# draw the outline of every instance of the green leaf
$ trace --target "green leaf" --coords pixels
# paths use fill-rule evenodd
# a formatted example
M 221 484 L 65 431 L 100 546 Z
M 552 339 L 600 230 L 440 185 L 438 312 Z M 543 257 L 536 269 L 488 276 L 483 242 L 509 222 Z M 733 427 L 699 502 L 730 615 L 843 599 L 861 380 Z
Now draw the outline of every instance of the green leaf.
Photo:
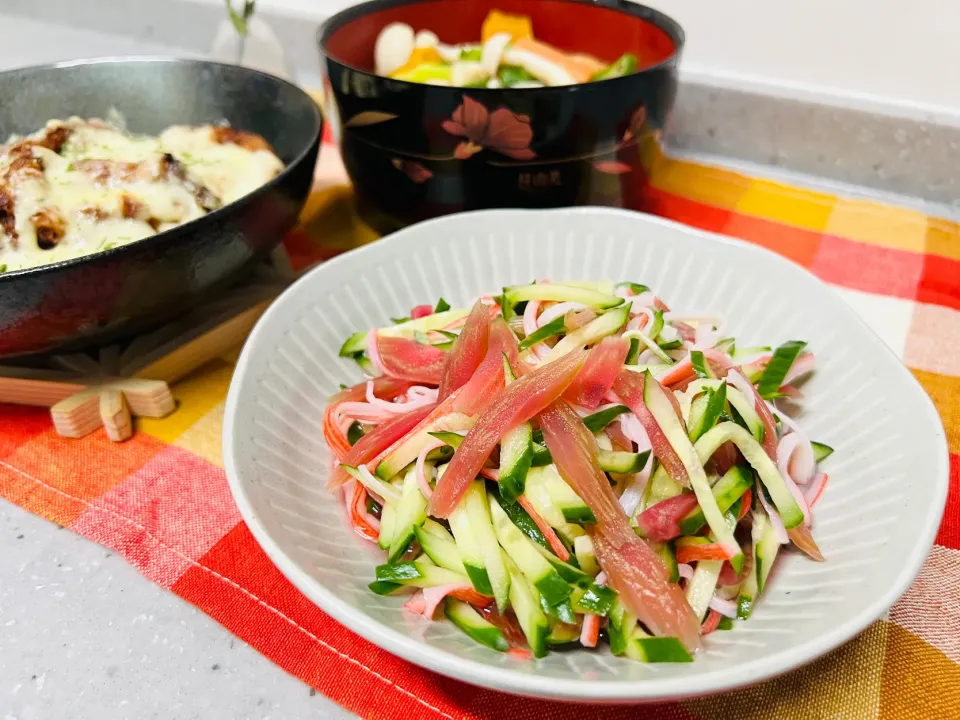
M 248 33 L 247 21 L 252 17 L 255 11 L 255 0 L 245 0 L 243 7 L 242 13 L 239 13 L 233 9 L 232 0 L 225 0 L 225 2 L 229 17 L 239 35 L 246 36 Z
M 451 307 L 443 297 L 440 297 L 434 309 L 434 313 L 437 313 L 447 311 L 451 309 Z

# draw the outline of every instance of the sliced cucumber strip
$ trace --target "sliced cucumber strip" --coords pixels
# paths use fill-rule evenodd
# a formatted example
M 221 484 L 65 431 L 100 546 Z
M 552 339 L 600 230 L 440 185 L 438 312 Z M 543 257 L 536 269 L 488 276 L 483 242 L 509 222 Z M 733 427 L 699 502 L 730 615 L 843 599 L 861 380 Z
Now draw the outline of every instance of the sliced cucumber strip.
M 541 609 L 548 618 L 552 618 L 557 621 L 568 624 L 575 624 L 577 620 L 575 612 L 569 598 L 556 605 L 549 605 L 541 594 L 540 599 Z
M 423 551 L 436 565 L 466 576 L 467 574 L 455 542 L 452 538 L 448 540 L 430 532 L 421 527 L 417 527 L 414 532 L 418 542 Z
M 557 343 L 542 362 L 551 362 L 579 347 L 595 344 L 604 338 L 617 332 L 628 321 L 630 306 L 626 305 L 607 312 L 567 335 Z
M 722 513 L 726 513 L 753 484 L 753 476 L 749 469 L 737 464 L 726 473 L 713 485 L 712 492 L 718 507 Z M 685 516 L 678 524 L 682 535 L 695 535 L 706 523 L 701 509 L 697 507 Z
M 549 544 L 537 525 L 520 505 L 507 503 L 501 499 L 499 495 L 495 490 L 491 490 L 490 494 L 491 498 L 498 503 L 507 515 L 512 523 L 518 527 L 524 535 L 545 551 L 550 552 Z
M 588 524 L 596 524 L 596 518 L 593 512 L 573 489 L 562 478 L 554 465 L 549 465 L 539 472 L 539 476 L 545 487 L 546 492 L 552 502 L 561 512 L 565 521 L 569 523 Z
M 693 577 L 685 589 L 687 600 L 697 618 L 702 622 L 709 607 L 709 603 L 715 591 L 723 563 L 719 560 L 702 560 L 697 562 Z
M 617 656 L 623 655 L 627 651 L 627 647 L 632 638 L 633 632 L 637 624 L 637 618 L 628 611 L 618 599 L 608 614 L 608 634 L 611 653 Z
M 570 587 L 548 561 L 540 553 L 533 544 L 510 520 L 498 503 L 491 501 L 490 507 L 497 538 L 509 557 L 514 561 L 523 574 L 546 600 L 549 605 L 556 605 L 564 601 L 571 593 Z
M 759 395 L 765 399 L 771 399 L 779 396 L 779 388 L 784 384 L 784 380 L 791 367 L 806 346 L 806 342 L 800 341 L 789 341 L 776 348 L 772 356 L 759 380 L 757 388 Z
M 522 301 L 530 301 L 577 302 L 585 305 L 602 309 L 612 308 L 622 304 L 623 300 L 611 294 L 604 293 L 588 288 L 570 284 L 552 283 L 521 285 L 504 288 L 504 298 L 512 307 Z
M 560 334 L 566 332 L 565 322 L 565 318 L 561 316 L 539 328 L 521 341 L 518 346 L 520 351 L 525 350 L 531 346 Z
M 587 588 L 577 593 L 573 601 L 574 609 L 579 612 L 596 614 L 602 616 L 608 616 L 618 597 L 616 592 L 609 587 L 593 584 Z
M 580 631 L 576 625 L 561 623 L 554 623 L 551 627 L 548 635 L 546 639 L 547 645 L 555 647 L 578 642 L 580 637 Z
M 534 545 L 543 556 L 566 582 L 579 587 L 587 587 L 593 582 L 594 577 L 589 575 L 579 568 L 569 563 L 565 563 L 550 551 L 538 545 Z M 571 555 L 571 559 L 575 561 L 575 557 Z
M 380 526 L 378 538 L 378 546 L 382 549 L 388 551 L 392 544 L 395 523 L 394 522 L 396 512 L 394 506 L 387 504 L 382 507 Z
M 510 648 L 501 630 L 486 620 L 471 605 L 449 597 L 445 601 L 445 616 L 474 640 L 498 652 L 505 652 Z
M 584 425 L 594 434 L 601 431 L 617 417 L 622 414 L 630 412 L 629 408 L 624 405 L 617 405 L 594 413 L 583 418 Z
M 702 351 L 696 350 L 690 352 L 691 364 L 698 379 L 710 379 L 714 377 L 706 361 Z
M 508 568 L 511 576 L 510 593 L 510 603 L 532 652 L 535 657 L 544 657 L 547 652 L 547 646 L 546 639 L 549 633 L 549 623 L 546 616 L 540 608 L 538 595 L 514 562 L 508 558 Z
M 803 522 L 803 513 L 787 487 L 777 467 L 767 455 L 762 446 L 743 428 L 732 422 L 723 422 L 709 431 L 697 441 L 695 448 L 701 462 L 706 462 L 721 445 L 729 441 L 735 444 L 745 459 L 756 471 L 763 485 L 767 490 L 787 529 L 795 527 Z M 709 523 L 712 531 L 716 532 L 713 523 Z
M 389 582 L 409 586 L 424 588 L 452 584 L 461 584 L 467 581 L 464 576 L 422 560 L 411 562 L 381 565 L 376 568 L 376 580 L 382 582 Z
M 650 636 L 638 628 L 634 632 L 633 637 L 627 647 L 627 656 L 634 660 L 645 663 L 676 662 L 690 663 L 694 661 L 693 657 L 683 644 L 676 637 L 662 636 Z
M 484 556 L 480 549 L 468 516 L 465 499 L 462 499 L 448 519 L 460 556 L 468 577 L 476 590 L 483 595 L 493 596 L 493 591 L 484 560 Z
M 780 544 L 776 537 L 776 533 L 768 517 L 761 509 L 754 510 L 752 535 L 755 539 L 755 559 L 757 590 L 758 594 L 762 594 L 776 557 L 780 548 Z
M 815 462 L 821 462 L 831 455 L 834 451 L 833 447 L 817 442 L 811 442 L 813 449 Z
M 600 468 L 607 472 L 622 474 L 628 474 L 640 472 L 647 463 L 650 455 L 650 451 L 645 451 L 640 453 L 600 450 L 597 459 Z
M 648 335 L 644 331 L 637 329 L 625 331 L 621 336 L 630 339 L 636 339 L 643 345 L 652 352 L 664 363 L 669 366 L 675 364 L 673 360 L 656 342 L 652 334 Z M 660 317 L 662 322 L 662 313 Z
M 475 424 L 475 419 L 461 413 L 451 413 L 432 422 L 425 428 L 413 434 L 386 456 L 377 466 L 375 474 L 381 479 L 388 480 L 398 474 L 402 469 L 415 462 L 421 450 L 433 441 L 436 436 L 430 433 L 461 431 L 468 430 Z
M 438 431 L 434 432 L 428 432 L 429 435 L 445 443 L 455 450 L 458 449 L 465 436 L 455 432 Z
M 731 557 L 743 554 L 731 531 L 727 528 L 722 512 L 719 510 L 700 458 L 675 412 L 672 404 L 661 387 L 647 370 L 645 374 L 644 401 L 656 421 L 687 471 L 691 487 L 694 491 L 708 525 L 720 544 L 731 553 Z
M 405 475 L 400 501 L 397 506 L 394 521 L 394 532 L 387 559 L 389 563 L 396 562 L 407 550 L 415 535 L 415 530 L 423 524 L 426 519 L 426 510 L 427 502 L 422 493 L 417 482 L 415 470 L 411 468 Z
M 501 440 L 499 486 L 501 498 L 508 503 L 514 502 L 524 491 L 527 475 L 530 469 L 533 455 L 532 442 L 533 429 L 529 422 L 523 422 L 508 431 Z M 505 378 L 508 385 L 516 380 L 509 362 L 505 356 L 503 361 Z
M 692 442 L 696 442 L 704 433 L 716 425 L 725 409 L 727 397 L 727 385 L 724 379 L 715 390 L 708 390 L 707 394 L 694 400 L 691 406 L 689 429 L 689 436 Z M 702 405 L 698 405 L 698 401 L 703 401 Z
M 645 489 L 643 501 L 643 510 L 664 500 L 683 493 L 683 488 L 671 478 L 662 465 L 659 465 L 654 471 L 652 476 Z
M 464 308 L 435 313 L 431 315 L 378 329 L 378 335 L 396 337 L 413 336 L 414 331 L 424 332 L 441 329 L 462 318 L 466 317 L 470 312 L 470 308 Z M 348 357 L 366 350 L 367 336 L 367 331 L 361 331 L 351 335 L 339 350 L 340 357 Z
M 679 569 L 674 550 L 669 543 L 650 543 L 651 547 L 664 564 L 669 574 L 670 582 L 679 582 Z
M 401 494 L 395 487 L 375 477 L 364 468 L 362 469 L 341 463 L 341 468 L 363 485 L 367 490 L 389 503 L 399 503 Z
M 595 576 L 600 573 L 600 568 L 596 558 L 591 538 L 586 535 L 574 539 L 574 551 L 580 567 L 585 573 Z
M 553 461 L 551 454 L 544 444 L 534 442 L 532 446 L 531 467 L 540 467 L 551 464 Z
M 473 481 L 462 502 L 466 505 L 466 509 L 474 539 L 480 552 L 497 606 L 501 612 L 506 609 L 509 598 L 509 587 L 510 579 L 503 558 L 503 554 L 500 547 L 491 521 L 490 506 L 483 481 Z M 499 510 L 499 504 L 493 503 Z

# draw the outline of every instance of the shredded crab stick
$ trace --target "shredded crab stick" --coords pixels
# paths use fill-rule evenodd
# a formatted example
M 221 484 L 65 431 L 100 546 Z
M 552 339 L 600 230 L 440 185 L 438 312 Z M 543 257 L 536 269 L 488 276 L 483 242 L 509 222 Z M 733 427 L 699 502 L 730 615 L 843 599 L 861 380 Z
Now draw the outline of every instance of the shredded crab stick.
M 644 541 L 637 537 L 630 526 L 606 477 L 597 462 L 598 450 L 595 439 L 575 412 L 561 401 L 539 415 L 544 438 L 562 476 L 591 509 L 598 523 L 590 533 L 600 566 L 606 574 L 610 584 L 621 596 L 629 608 L 649 628 L 661 634 L 675 636 L 690 650 L 699 648 L 698 624 L 678 585 L 670 582 L 665 566 Z
M 587 352 L 581 350 L 570 353 L 553 363 L 538 368 L 507 386 L 487 408 L 467 435 L 436 487 L 428 508 L 430 514 L 444 519 L 449 516 L 503 435 L 511 428 L 530 419 L 560 396 L 581 369 L 587 358 Z
M 365 464 L 405 435 L 425 418 L 429 416 L 436 407 L 435 405 L 427 405 L 416 409 L 407 414 L 399 415 L 389 421 L 378 426 L 372 431 L 361 438 L 344 456 L 341 460 L 342 464 L 353 466 Z M 349 475 L 344 469 L 337 467 L 328 480 L 328 489 L 336 489 L 349 480 Z
M 454 343 L 446 360 L 439 389 L 439 399 L 443 400 L 470 380 L 487 353 L 490 331 L 489 313 L 486 306 L 479 299 L 474 305 L 463 328 Z
M 339 461 L 342 461 L 350 450 L 351 446 L 345 434 L 340 412 L 343 405 L 350 402 L 358 402 L 372 394 L 379 397 L 393 398 L 405 392 L 412 385 L 409 381 L 388 377 L 379 377 L 370 382 L 364 382 L 342 390 L 331 398 L 324 414 L 323 425 L 323 431 L 325 439 Z
M 323 433 L 336 459 L 328 485 L 335 489 L 353 477 L 341 495 L 350 528 L 388 553 L 369 588 L 377 594 L 412 594 L 404 608 L 430 619 L 446 618 L 481 645 L 525 660 L 546 655 L 551 644 L 580 641 L 582 647 L 599 647 L 600 630 L 606 626 L 612 652 L 640 661 L 690 661 L 703 636 L 718 628 L 723 617 L 745 622 L 765 588 L 781 545 L 791 545 L 817 562 L 824 559 L 811 533 L 814 507 L 828 481 L 821 465 L 834 449 L 810 440 L 799 423 L 783 414 L 775 403 L 792 389 L 787 382 L 813 370 L 813 357 L 802 342 L 737 349 L 735 338 L 720 338 L 725 321 L 711 314 L 672 314 L 650 289 L 635 283 L 541 281 L 480 298 L 470 309 L 450 309 L 446 302 L 416 307 L 396 326 L 351 334 L 339 351 L 375 377 L 334 395 L 324 416 Z M 510 49 L 500 36 L 496 51 Z

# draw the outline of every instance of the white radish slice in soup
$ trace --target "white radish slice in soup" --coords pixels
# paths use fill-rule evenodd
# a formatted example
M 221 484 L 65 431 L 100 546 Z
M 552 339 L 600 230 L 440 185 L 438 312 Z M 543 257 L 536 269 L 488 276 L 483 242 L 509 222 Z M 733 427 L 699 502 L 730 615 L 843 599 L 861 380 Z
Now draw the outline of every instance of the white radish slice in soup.
M 484 68 L 480 62 L 460 61 L 454 63 L 451 69 L 451 81 L 454 86 L 462 87 L 475 84 L 486 81 L 490 74 Z
M 374 51 L 376 74 L 387 76 L 394 72 L 407 63 L 411 56 L 414 48 L 414 32 L 412 27 L 403 23 L 393 23 L 383 28 L 376 41 Z
M 431 31 L 427 30 L 422 30 L 416 33 L 414 41 L 414 45 L 416 49 L 434 48 L 439 45 L 439 39 L 437 35 Z
M 488 74 L 492 75 L 496 73 L 504 53 L 512 38 L 509 33 L 496 33 L 487 40 L 483 45 L 481 57 L 481 64 Z

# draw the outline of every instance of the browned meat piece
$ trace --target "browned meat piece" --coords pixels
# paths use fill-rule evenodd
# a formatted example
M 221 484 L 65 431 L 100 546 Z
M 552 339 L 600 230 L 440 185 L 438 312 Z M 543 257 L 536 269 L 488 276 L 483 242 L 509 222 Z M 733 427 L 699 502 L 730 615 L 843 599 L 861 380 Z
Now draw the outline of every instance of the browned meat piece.
M 18 244 L 18 235 L 15 226 L 14 204 L 13 199 L 9 191 L 0 185 L 0 228 L 10 239 L 12 247 L 16 248 Z
M 139 217 L 144 210 L 144 205 L 135 197 L 124 192 L 121 199 L 121 210 L 123 218 L 132 219 Z
M 208 188 L 191 180 L 187 174 L 185 168 L 176 157 L 169 153 L 164 153 L 161 162 L 161 172 L 164 176 L 175 178 L 189 191 L 194 195 L 200 207 L 209 212 L 217 209 L 222 206 L 221 200 Z
M 255 133 L 237 130 L 226 126 L 219 126 L 213 128 L 211 135 L 212 140 L 219 144 L 225 144 L 230 143 L 235 144 L 251 152 L 262 150 L 273 152 L 273 150 L 269 143 L 262 137 Z
M 47 130 L 45 137 L 35 144 L 46 148 L 58 154 L 61 152 L 63 146 L 72 132 L 72 128 L 63 125 Z
M 89 206 L 81 209 L 79 213 L 89 220 L 96 222 L 102 221 L 108 218 L 109 214 L 100 207 L 93 206 Z
M 6 179 L 23 179 L 30 177 L 42 179 L 44 171 L 44 166 L 42 160 L 34 156 L 31 143 L 24 141 L 12 146 L 9 151 L 11 161 L 6 174 Z
M 155 217 L 151 217 L 147 218 L 146 222 L 155 232 L 158 231 L 162 221 Z
M 37 240 L 38 246 L 42 249 L 51 249 L 57 245 L 66 232 L 66 221 L 57 208 L 48 207 L 40 210 L 32 215 L 30 219 L 36 229 Z
M 93 181 L 101 186 L 114 179 L 120 182 L 133 182 L 139 179 L 149 180 L 154 175 L 153 171 L 144 164 L 112 160 L 92 159 L 78 160 L 74 166 L 80 171 L 90 176 Z

